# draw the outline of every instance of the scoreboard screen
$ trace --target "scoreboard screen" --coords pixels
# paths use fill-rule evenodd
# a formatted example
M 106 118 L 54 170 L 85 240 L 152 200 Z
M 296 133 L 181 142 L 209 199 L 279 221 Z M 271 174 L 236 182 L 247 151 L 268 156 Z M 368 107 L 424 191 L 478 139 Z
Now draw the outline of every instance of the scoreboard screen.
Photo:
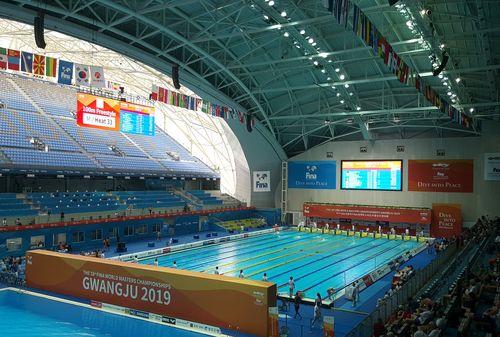
M 154 118 L 154 108 L 125 102 L 121 102 L 120 109 L 120 131 L 127 133 L 140 134 L 145 135 L 154 136 L 155 127 Z
M 77 93 L 77 124 L 80 126 L 127 133 L 139 134 L 151 136 L 154 136 L 155 127 L 154 116 L 154 107 L 146 106 L 82 93 Z
M 367 161 L 355 160 L 353 161 L 341 161 L 341 189 L 362 190 L 373 190 L 396 191 L 402 191 L 402 160 L 369 160 Z

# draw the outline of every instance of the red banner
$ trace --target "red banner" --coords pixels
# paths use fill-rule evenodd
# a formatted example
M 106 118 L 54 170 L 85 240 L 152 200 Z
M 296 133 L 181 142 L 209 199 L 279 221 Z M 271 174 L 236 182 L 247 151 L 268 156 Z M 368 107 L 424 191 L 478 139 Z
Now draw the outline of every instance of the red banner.
M 442 237 L 448 237 L 459 236 L 461 233 L 462 225 L 461 204 L 433 204 L 432 208 L 433 216 L 433 220 L 430 231 L 431 236 L 435 238 Z
M 409 160 L 408 165 L 408 191 L 451 192 L 473 193 L 473 160 Z
M 431 223 L 431 210 L 424 208 L 420 209 L 414 208 L 401 208 L 393 207 L 371 206 L 342 205 L 338 204 L 315 204 L 305 203 L 303 211 L 304 216 L 321 218 L 344 219 L 374 221 L 385 221 L 395 223 L 407 223 L 427 225 Z

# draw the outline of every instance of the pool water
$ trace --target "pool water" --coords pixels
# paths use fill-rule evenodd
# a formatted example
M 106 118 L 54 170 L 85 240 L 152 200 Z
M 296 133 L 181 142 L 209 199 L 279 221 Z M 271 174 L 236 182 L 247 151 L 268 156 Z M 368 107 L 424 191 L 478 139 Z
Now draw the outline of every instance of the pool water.
M 88 337 L 135 337 L 139 336 L 158 337 L 162 336 L 185 337 L 200 337 L 205 335 L 194 332 L 145 321 L 133 318 L 109 313 L 89 308 L 53 300 L 43 297 L 35 296 L 10 290 L 1 290 L 0 295 L 0 336 L 13 337 L 71 337 L 77 336 Z
M 295 281 L 295 290 L 300 290 L 305 292 L 306 297 L 313 298 L 317 292 L 325 296 L 328 288 L 341 289 L 354 280 L 363 276 L 421 244 L 414 241 L 408 241 L 354 237 L 350 236 L 300 232 L 291 230 L 280 232 L 264 234 L 242 239 L 164 254 L 157 257 L 159 266 L 172 267 L 175 260 L 178 268 L 202 272 L 213 273 L 217 265 L 220 273 L 229 276 L 237 277 L 241 269 L 246 278 L 261 280 L 264 273 L 267 273 L 268 280 L 277 284 L 279 292 L 287 292 L 289 276 L 293 276 Z M 155 257 L 148 257 L 138 262 L 145 264 L 154 264 Z

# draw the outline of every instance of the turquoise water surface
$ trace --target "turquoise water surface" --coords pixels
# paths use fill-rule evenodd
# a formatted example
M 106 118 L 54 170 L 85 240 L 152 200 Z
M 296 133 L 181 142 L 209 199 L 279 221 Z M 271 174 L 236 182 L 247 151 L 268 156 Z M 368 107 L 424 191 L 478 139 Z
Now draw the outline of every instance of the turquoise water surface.
M 85 337 L 136 337 L 140 336 L 157 337 L 171 336 L 176 337 L 200 337 L 205 335 L 145 321 L 70 304 L 8 290 L 2 290 L 0 294 L 0 336 L 11 337 L 72 337 L 76 336 Z
M 172 267 L 175 260 L 178 268 L 202 272 L 213 273 L 217 265 L 221 274 L 237 277 L 241 269 L 246 278 L 261 280 L 263 273 L 267 273 L 269 281 L 277 283 L 279 292 L 287 292 L 289 276 L 293 276 L 295 280 L 295 289 L 305 291 L 307 297 L 314 297 L 317 292 L 325 296 L 328 288 L 340 289 L 349 283 L 385 264 L 421 244 L 413 241 L 351 237 L 336 235 L 290 231 L 283 231 L 255 236 L 166 254 L 157 257 L 159 266 Z M 144 264 L 154 264 L 155 256 L 139 261 Z

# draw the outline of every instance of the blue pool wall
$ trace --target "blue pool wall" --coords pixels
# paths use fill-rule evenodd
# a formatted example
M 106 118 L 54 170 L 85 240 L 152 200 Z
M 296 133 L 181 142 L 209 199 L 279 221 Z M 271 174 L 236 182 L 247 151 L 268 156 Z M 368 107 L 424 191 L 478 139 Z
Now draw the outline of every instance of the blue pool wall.
M 65 234 L 67 244 L 71 245 L 73 251 L 82 251 L 102 248 L 102 240 L 109 236 L 110 231 L 116 228 L 121 241 L 128 242 L 134 242 L 154 238 L 158 235 L 153 231 L 154 225 L 159 225 L 162 230 L 163 238 L 171 233 L 175 236 L 188 234 L 211 230 L 212 231 L 221 230 L 221 228 L 214 225 L 216 221 L 235 220 L 256 217 L 264 217 L 268 224 L 276 224 L 275 220 L 280 218 L 280 210 L 270 209 L 258 209 L 256 210 L 227 211 L 208 216 L 192 215 L 187 215 L 162 219 L 162 218 L 134 220 L 127 220 L 112 222 L 105 222 L 92 224 L 39 229 L 5 232 L 0 232 L 0 258 L 7 256 L 23 256 L 27 250 L 31 249 L 31 237 L 36 236 L 44 236 L 45 240 L 45 248 L 50 249 L 59 243 L 57 239 L 58 235 Z M 7 250 L 7 240 L 21 238 L 20 249 L 12 251 Z M 80 242 L 73 241 L 73 234 L 77 232 L 83 232 L 84 240 Z M 102 238 L 92 240 L 92 232 L 99 229 L 102 229 Z M 136 228 L 146 224 L 147 230 L 143 233 L 136 233 Z M 131 227 L 133 232 L 129 235 L 125 235 L 125 231 L 130 229 Z M 109 237 L 112 244 L 116 243 L 116 238 Z

